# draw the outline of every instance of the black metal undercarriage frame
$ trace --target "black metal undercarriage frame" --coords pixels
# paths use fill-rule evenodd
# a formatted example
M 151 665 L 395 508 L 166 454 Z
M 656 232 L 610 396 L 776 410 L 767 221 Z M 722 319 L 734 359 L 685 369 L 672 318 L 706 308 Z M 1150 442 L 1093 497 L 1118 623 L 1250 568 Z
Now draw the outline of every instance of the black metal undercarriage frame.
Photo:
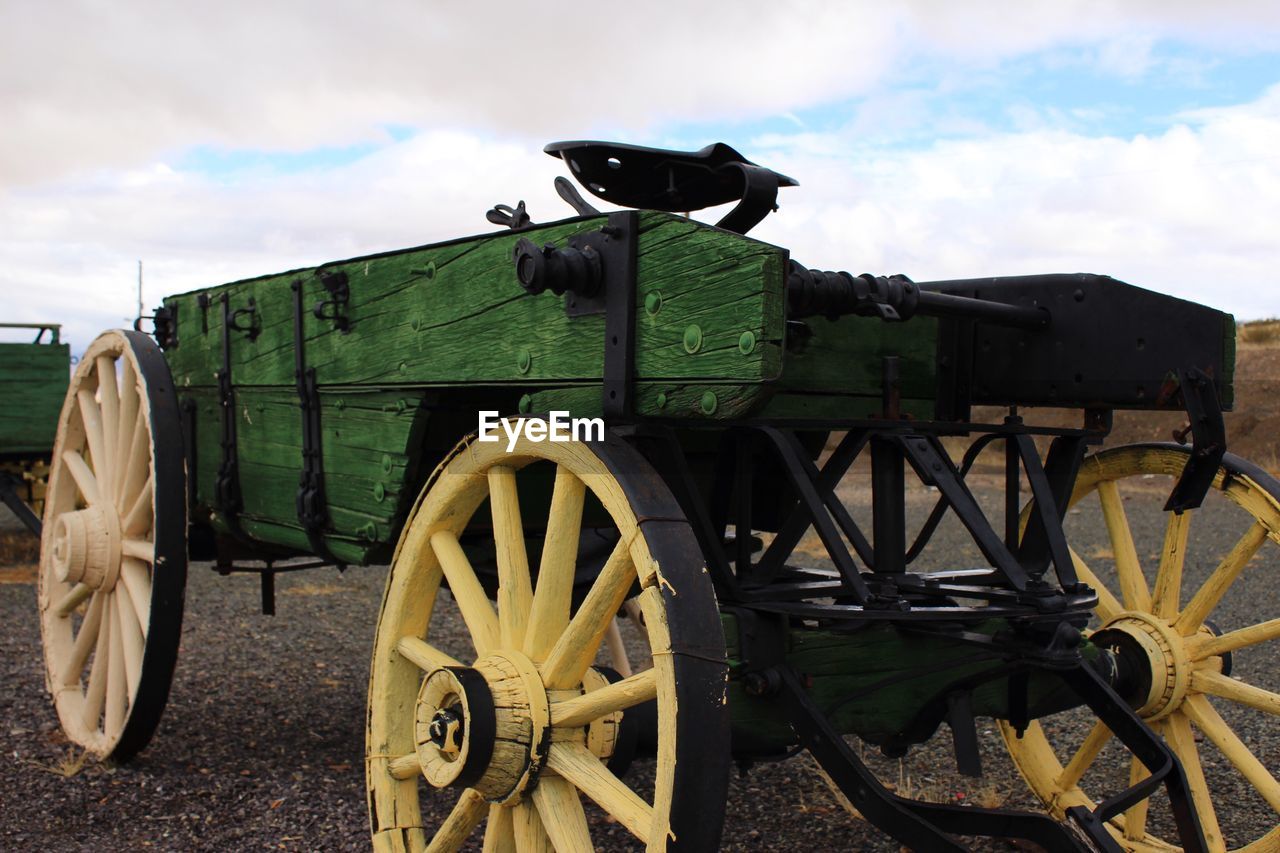
M 801 747 L 807 748 L 860 812 L 881 829 L 915 849 L 964 850 L 949 834 L 1025 838 L 1051 850 L 1119 850 L 1103 824 L 1164 784 L 1185 851 L 1205 849 L 1178 760 L 1109 684 L 1107 667 L 1086 665 L 1077 646 L 1097 594 L 1077 579 L 1061 523 L 1092 430 L 1033 429 L 1012 413 L 1003 424 L 972 426 L 979 432 L 958 466 L 929 426 L 887 421 L 854 423 L 820 467 L 802 431 L 754 422 L 730 425 L 723 434 L 710 493 L 700 490 L 675 427 L 649 423 L 620 428 L 670 486 L 698 537 L 722 610 L 737 616 L 741 665 L 736 675 L 751 689 L 782 704 Z M 805 690 L 804 677 L 785 661 L 788 622 L 851 631 L 870 623 L 889 623 L 905 632 L 935 632 L 982 649 L 997 666 L 989 676 L 1008 678 L 1010 722 L 1019 732 L 1028 725 L 1027 686 L 1030 672 L 1055 673 L 1151 772 L 1148 778 L 1089 809 L 1072 808 L 1064 824 L 1038 813 L 925 803 L 898 796 L 880 783 Z M 926 741 L 944 719 L 953 731 L 960 769 L 977 775 L 976 731 L 966 685 L 954 685 L 944 698 L 903 723 L 901 737 L 881 745 L 888 754 L 901 754 L 909 744 Z M 989 568 L 931 573 L 909 572 L 948 509 L 954 513 L 987 560 Z M 981 450 L 996 441 L 1004 441 L 1006 465 L 1003 535 L 997 532 L 964 481 Z M 836 494 L 836 486 L 864 450 L 872 457 L 872 536 L 859 527 Z M 770 521 L 777 533 L 766 548 L 754 538 L 753 478 L 768 463 L 771 494 L 787 491 L 786 510 Z M 914 539 L 908 544 L 905 507 L 906 469 L 937 490 L 938 501 Z M 835 570 L 797 568 L 790 558 L 808 527 L 814 527 Z M 1012 629 L 997 639 L 962 628 L 993 617 L 1005 618 Z M 1035 507 L 1020 530 L 1021 501 L 1028 491 Z M 1043 460 L 1033 440 L 1037 434 L 1053 438 Z

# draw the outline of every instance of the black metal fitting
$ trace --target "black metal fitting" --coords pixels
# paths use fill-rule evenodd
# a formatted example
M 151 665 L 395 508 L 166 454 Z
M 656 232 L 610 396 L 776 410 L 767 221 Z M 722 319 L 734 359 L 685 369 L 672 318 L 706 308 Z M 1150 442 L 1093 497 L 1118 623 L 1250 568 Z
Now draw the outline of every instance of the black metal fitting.
M 334 329 L 343 334 L 349 333 L 351 323 L 346 313 L 350 298 L 349 278 L 346 272 L 339 270 L 316 271 L 316 275 L 329 295 L 328 299 L 316 303 L 313 309 L 313 314 L 317 319 L 333 321 Z M 300 287 L 300 282 L 294 283 Z
M 837 272 L 809 269 L 791 261 L 787 282 L 788 316 L 793 319 L 819 315 L 832 319 L 848 314 L 877 317 L 885 321 L 909 320 L 917 311 L 919 292 L 915 284 L 904 276 L 883 277 L 866 274 L 855 276 L 847 272 Z
M 787 282 L 788 318 L 793 320 L 818 315 L 831 319 L 847 315 L 876 317 L 885 321 L 905 321 L 917 315 L 966 318 L 1014 328 L 1041 329 L 1048 328 L 1052 317 L 1044 307 L 1016 305 L 941 292 L 921 287 L 903 275 L 877 276 L 867 273 L 857 276 L 848 273 L 808 269 L 793 261 L 790 265 Z
M 603 278 L 603 267 L 599 252 L 591 246 L 557 248 L 550 244 L 540 248 L 527 238 L 521 238 L 514 249 L 513 260 L 519 282 L 526 291 L 536 295 L 548 290 L 559 296 L 569 291 L 581 297 L 593 297 L 599 292 Z
M 162 350 L 168 350 L 177 346 L 178 342 L 177 331 L 177 305 L 171 308 L 163 306 L 156 309 L 153 319 L 154 326 L 153 335 Z
M 749 695 L 755 697 L 769 697 L 777 694 L 782 689 L 782 679 L 776 669 L 771 668 L 763 670 L 748 672 L 742 677 L 743 689 Z
M 497 204 L 486 213 L 486 219 L 491 223 L 507 227 L 514 231 L 525 230 L 534 224 L 527 212 L 525 201 L 521 199 L 514 208 L 505 204 Z
M 261 322 L 254 297 L 250 297 L 245 308 L 232 310 L 225 320 L 228 329 L 241 332 L 251 341 L 255 340 L 261 330 Z M 225 304 L 227 297 L 224 293 L 223 298 Z

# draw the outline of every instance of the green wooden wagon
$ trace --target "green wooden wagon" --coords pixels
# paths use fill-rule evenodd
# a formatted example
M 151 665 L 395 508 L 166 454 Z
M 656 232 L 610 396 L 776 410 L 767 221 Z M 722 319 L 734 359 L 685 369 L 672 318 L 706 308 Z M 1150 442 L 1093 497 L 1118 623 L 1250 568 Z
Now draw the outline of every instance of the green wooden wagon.
M 1231 676 L 1232 661 L 1275 647 L 1278 621 L 1218 626 L 1210 617 L 1253 559 L 1271 559 L 1280 534 L 1280 483 L 1226 452 L 1222 410 L 1231 406 L 1235 327 L 1230 315 L 1101 276 L 1080 274 L 931 282 L 807 269 L 781 248 L 743 236 L 794 182 L 717 145 L 690 154 L 591 142 L 549 146 L 593 195 L 626 208 L 602 214 L 561 179 L 573 218 L 535 225 L 522 205 L 489 211 L 502 232 L 325 264 L 171 296 L 157 313 L 155 334 L 106 332 L 81 360 L 62 411 L 45 515 L 40 597 L 50 685 L 67 735 L 101 756 L 124 760 L 146 745 L 158 722 L 176 659 L 187 560 L 212 559 L 222 571 L 258 571 L 270 609 L 274 573 L 307 565 L 391 564 L 371 662 L 366 770 L 372 839 L 376 850 L 457 849 L 483 824 L 485 849 L 590 849 L 584 795 L 650 849 L 710 849 L 718 844 L 730 761 L 770 760 L 806 748 L 862 815 L 916 850 L 961 849 L 956 835 L 1024 837 L 1048 849 L 1277 849 L 1280 830 L 1242 838 L 1206 776 L 1200 732 L 1271 809 L 1280 809 L 1280 785 L 1217 710 L 1236 705 L 1275 723 L 1280 695 Z M 1044 812 L 913 801 L 879 782 L 845 738 L 852 734 L 894 756 L 950 726 L 961 770 L 978 772 L 977 718 L 993 718 Z M 1182 586 L 1189 522 L 1205 500 L 1230 504 L 1246 521 L 1203 584 Z M 1185 411 L 1184 443 L 1087 451 L 1108 433 L 1114 409 Z M 1112 547 L 1108 554 L 1074 552 L 1062 519 L 1096 494 Z M 1127 520 L 1131 483 L 1168 518 L 1156 559 L 1138 553 Z M 943 569 L 920 569 L 939 523 L 961 524 L 978 556 L 942 554 Z M 969 483 L 983 449 L 1001 458 L 1002 506 L 984 508 Z M 558 418 L 602 419 L 601 435 L 570 441 L 535 440 Z M 1080 743 L 1064 742 L 1057 720 L 1082 707 L 1097 721 Z M 929 486 L 933 509 L 908 525 L 908 479 Z M 715 227 L 678 214 L 737 201 Z M 478 434 L 481 417 L 505 417 L 518 439 Z M 1068 426 L 1036 420 L 1037 405 L 1075 411 Z M 844 500 L 859 481 L 870 494 L 869 520 Z M 424 797 L 449 798 L 444 820 L 424 818 Z M 457 608 L 464 633 L 442 630 L 439 613 Z M 1148 804 L 1159 801 L 1169 818 L 1148 827 Z
M 35 332 L 34 340 L 27 342 L 0 342 L 0 392 L 6 404 L 0 408 L 0 497 L 20 521 L 39 535 L 45 485 L 56 429 L 57 417 L 67 390 L 70 373 L 69 346 L 60 342 L 60 324 L 0 323 L 0 330 L 20 330 L 24 333 Z

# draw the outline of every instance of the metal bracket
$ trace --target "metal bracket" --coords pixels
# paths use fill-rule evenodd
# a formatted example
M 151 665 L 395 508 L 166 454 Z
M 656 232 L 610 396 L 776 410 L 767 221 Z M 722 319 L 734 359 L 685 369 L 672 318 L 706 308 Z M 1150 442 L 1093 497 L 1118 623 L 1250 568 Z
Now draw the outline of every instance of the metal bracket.
M 636 268 L 639 222 L 638 211 L 621 211 L 610 214 L 604 228 L 571 236 L 563 249 L 550 245 L 540 248 L 528 238 L 521 238 L 514 247 L 513 260 L 519 284 L 528 292 L 536 295 L 546 291 L 565 296 L 565 314 L 569 317 L 605 314 L 605 347 L 603 369 L 603 411 L 606 416 L 614 419 L 631 417 L 633 408 L 631 396 L 635 360 Z
M 338 562 L 330 552 L 324 539 L 324 533 L 329 521 L 324 480 L 320 402 L 315 367 L 307 367 L 305 357 L 304 311 L 303 281 L 296 278 L 291 284 L 294 298 L 294 336 L 295 378 L 302 423 L 302 466 L 296 498 L 296 511 L 313 553 L 329 562 Z M 344 292 L 347 287 L 345 273 L 338 273 L 328 279 L 321 278 L 332 295 L 340 287 Z M 316 306 L 314 313 L 319 318 L 337 320 L 337 315 L 325 315 L 321 310 L 323 302 Z M 341 304 L 345 305 L 345 294 Z
M 223 293 L 222 298 L 224 306 L 224 329 L 228 331 L 233 330 L 241 332 L 251 341 L 255 340 L 261 330 L 261 321 L 254 297 L 250 297 L 245 308 L 235 310 L 227 314 L 227 294 Z
M 1224 421 L 1215 385 L 1206 373 L 1196 368 L 1178 370 L 1179 387 L 1184 406 L 1188 415 L 1193 439 L 1192 451 L 1164 509 L 1178 513 L 1199 507 L 1206 496 L 1226 452 L 1226 437 Z
M 346 313 L 350 299 L 350 289 L 347 272 L 339 270 L 330 270 L 326 271 L 317 271 L 316 275 L 329 295 L 329 299 L 317 302 L 312 310 L 316 319 L 332 321 L 335 330 L 342 334 L 350 333 L 351 323 Z M 300 282 L 295 282 L 295 289 L 300 292 L 301 286 Z
M 221 459 L 216 480 L 215 490 L 217 506 L 225 521 L 238 538 L 243 538 L 239 531 L 238 515 L 242 507 L 241 491 L 239 482 L 234 389 L 231 370 L 231 332 L 235 327 L 234 320 L 239 311 L 233 313 L 230 308 L 228 295 L 224 292 L 220 298 L 222 306 L 222 365 L 216 375 L 221 413 Z
M 635 328 L 637 281 L 636 270 L 639 224 L 639 214 L 633 210 L 610 214 L 607 226 L 599 232 L 602 236 L 599 249 L 604 267 L 605 333 L 603 408 L 605 416 L 613 418 L 629 418 L 633 413 L 632 389 L 635 370 Z

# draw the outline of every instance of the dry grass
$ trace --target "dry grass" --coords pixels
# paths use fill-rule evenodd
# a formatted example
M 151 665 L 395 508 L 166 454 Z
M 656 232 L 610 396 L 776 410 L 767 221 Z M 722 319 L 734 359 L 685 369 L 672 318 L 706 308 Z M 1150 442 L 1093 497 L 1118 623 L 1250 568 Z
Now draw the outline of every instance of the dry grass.
M 88 767 L 99 767 L 98 762 L 92 761 L 87 750 L 71 747 L 61 758 L 50 764 L 34 761 L 27 762 L 38 769 L 65 778 L 70 778 L 78 775 Z
M 1237 328 L 1237 341 L 1240 346 L 1261 347 L 1280 347 L 1280 319 L 1269 319 L 1240 324 Z

